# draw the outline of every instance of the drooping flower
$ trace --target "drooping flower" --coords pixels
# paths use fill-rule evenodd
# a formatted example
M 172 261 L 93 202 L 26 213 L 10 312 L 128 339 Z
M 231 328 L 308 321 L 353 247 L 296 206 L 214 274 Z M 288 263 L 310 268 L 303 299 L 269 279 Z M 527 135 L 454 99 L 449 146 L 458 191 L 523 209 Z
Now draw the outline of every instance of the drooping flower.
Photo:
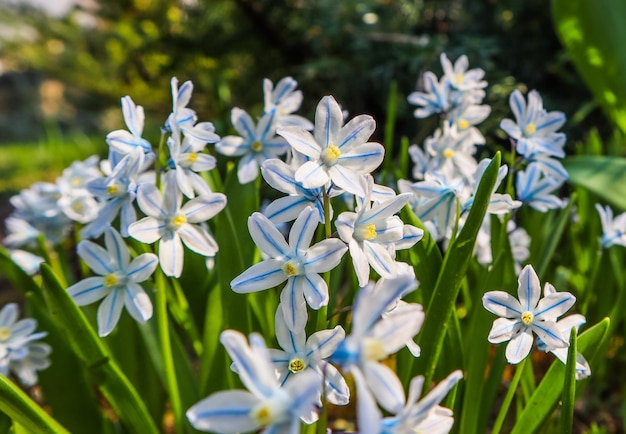
M 294 126 L 310 130 L 314 128 L 313 124 L 308 120 L 301 116 L 292 114 L 300 108 L 303 98 L 302 92 L 296 89 L 298 82 L 291 77 L 283 77 L 274 87 L 272 82 L 268 79 L 263 79 L 264 107 L 264 114 L 270 113 L 274 113 L 274 120 L 276 127 L 285 126 Z
M 136 105 L 130 96 L 121 97 L 121 102 L 124 121 L 129 130 L 115 130 L 107 135 L 106 140 L 112 150 L 122 155 L 126 155 L 139 148 L 145 155 L 153 154 L 152 145 L 146 139 L 142 138 L 145 118 L 143 107 Z
M 533 341 L 533 331 L 549 348 L 566 348 L 569 344 L 567 339 L 563 337 L 561 331 L 556 323 L 557 318 L 571 308 L 577 299 L 569 292 L 556 292 L 549 283 L 545 283 L 544 296 L 541 300 L 541 289 L 539 280 L 531 265 L 527 265 L 520 273 L 518 281 L 518 300 L 508 293 L 501 291 L 492 291 L 485 293 L 482 299 L 484 307 L 489 311 L 501 317 L 495 321 L 489 334 L 488 340 L 492 343 L 498 343 L 510 341 L 506 349 L 506 357 L 509 363 L 516 364 L 522 361 L 530 352 Z
M 105 232 L 105 243 L 106 249 L 90 241 L 84 240 L 79 243 L 77 249 L 78 254 L 89 267 L 99 276 L 87 278 L 69 287 L 68 292 L 73 298 L 77 305 L 84 306 L 103 299 L 98 308 L 97 318 L 99 335 L 103 337 L 110 334 L 119 320 L 123 307 L 138 322 L 143 323 L 152 317 L 153 310 L 150 298 L 139 284 L 149 278 L 159 264 L 156 255 L 149 253 L 145 253 L 138 256 L 131 261 L 128 248 L 119 233 L 113 227 L 108 227 Z
M 562 185 L 564 181 L 543 175 L 539 163 L 533 162 L 528 165 L 526 170 L 518 172 L 516 182 L 517 198 L 522 202 L 541 212 L 546 212 L 551 209 L 560 208 L 564 206 L 564 201 L 552 193 Z
M 231 330 L 227 330 L 221 333 L 220 340 L 230 356 L 242 382 L 249 391 L 239 390 L 217 392 L 194 405 L 187 411 L 186 416 L 194 428 L 203 431 L 221 433 L 233 433 L 254 431 L 264 428 L 264 433 L 299 433 L 301 420 L 310 424 L 316 420 L 315 406 L 319 401 L 322 378 L 314 369 L 303 372 L 289 380 L 281 387 L 277 379 L 270 355 L 261 336 L 257 334 L 250 334 L 249 344 L 241 333 Z
M 137 193 L 137 201 L 140 209 L 148 216 L 130 225 L 128 231 L 130 236 L 142 242 L 150 244 L 159 241 L 159 264 L 166 275 L 178 277 L 182 274 L 184 259 L 183 243 L 191 250 L 203 256 L 214 257 L 219 247 L 204 223 L 223 209 L 226 204 L 226 196 L 220 193 L 210 193 L 199 196 L 189 201 L 182 206 L 182 194 L 176 184 L 174 172 L 168 171 L 162 177 L 164 194 L 162 195 L 154 184 L 142 184 Z
M 341 240 L 334 238 L 324 240 L 312 246 L 311 242 L 319 223 L 318 214 L 308 206 L 299 215 L 289 233 L 289 243 L 272 223 L 262 213 L 254 213 L 248 220 L 248 229 L 255 243 L 268 258 L 244 271 L 231 282 L 231 288 L 238 293 L 250 293 L 274 287 L 286 281 L 287 282 L 281 293 L 281 307 L 287 326 L 291 331 L 303 328 L 306 323 L 306 304 L 316 310 L 323 306 L 327 305 L 329 297 L 327 284 L 320 275 L 338 265 L 347 248 Z
M 304 163 L 295 173 L 295 179 L 306 188 L 313 188 L 325 186 L 331 182 L 341 189 L 361 197 L 365 196 L 367 187 L 364 176 L 379 166 L 384 158 L 384 148 L 381 144 L 367 141 L 374 131 L 376 122 L 372 117 L 367 115 L 361 115 L 354 118 L 344 126 L 343 117 L 340 106 L 332 96 L 325 96 L 317 106 L 314 133 L 298 127 L 283 127 L 278 129 L 277 133 L 285 138 L 295 150 L 307 156 L 310 160 Z

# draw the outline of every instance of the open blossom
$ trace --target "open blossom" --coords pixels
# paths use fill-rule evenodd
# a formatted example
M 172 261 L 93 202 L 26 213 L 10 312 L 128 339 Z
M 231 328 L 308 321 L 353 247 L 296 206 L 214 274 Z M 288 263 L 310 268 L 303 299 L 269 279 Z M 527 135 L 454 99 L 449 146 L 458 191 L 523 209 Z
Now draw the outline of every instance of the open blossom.
M 153 309 L 150 298 L 139 284 L 149 278 L 159 264 L 156 255 L 149 253 L 141 254 L 131 261 L 129 251 L 121 236 L 115 229 L 108 227 L 105 232 L 105 241 L 106 249 L 90 241 L 84 240 L 79 243 L 77 250 L 79 256 L 99 276 L 87 278 L 71 286 L 67 290 L 69 294 L 80 307 L 103 299 L 99 306 L 97 316 L 99 336 L 105 336 L 109 335 L 119 320 L 123 307 L 138 322 L 143 323 L 152 317 Z
M 300 108 L 303 98 L 302 92 L 296 89 L 298 82 L 291 77 L 284 77 L 274 86 L 272 82 L 268 79 L 263 79 L 264 107 L 264 114 L 270 113 L 274 113 L 274 120 L 276 127 L 283 126 L 295 126 L 310 130 L 314 128 L 313 124 L 308 120 L 301 116 L 292 114 Z
M 201 255 L 209 257 L 214 257 L 218 249 L 218 245 L 204 223 L 223 209 L 226 204 L 226 196 L 220 193 L 209 193 L 195 198 L 182 205 L 182 194 L 177 187 L 174 177 L 174 173 L 170 171 L 162 177 L 164 194 L 160 193 L 156 186 L 152 184 L 143 184 L 138 191 L 137 198 L 140 209 L 148 216 L 130 225 L 128 230 L 130 236 L 142 242 L 150 244 L 159 241 L 159 259 L 160 265 L 165 274 L 169 276 L 179 277 L 182 273 L 184 260 L 184 252 L 183 243 L 191 250 Z
M 360 286 L 367 284 L 370 272 L 370 266 L 383 277 L 391 278 L 396 275 L 400 267 L 395 260 L 395 249 L 409 248 L 422 238 L 423 231 L 410 225 L 405 225 L 400 218 L 396 215 L 409 200 L 412 195 L 404 194 L 393 197 L 383 202 L 373 204 L 371 200 L 371 193 L 373 189 L 373 177 L 367 176 L 368 193 L 359 206 L 356 213 L 350 212 L 344 212 L 337 218 L 336 223 L 337 230 L 342 240 L 348 244 L 354 267 Z
M 231 123 L 240 136 L 226 136 L 216 143 L 216 151 L 224 155 L 241 157 L 238 164 L 237 176 L 241 184 L 252 182 L 258 177 L 260 165 L 266 160 L 277 157 L 286 153 L 289 146 L 282 137 L 276 135 L 276 126 L 274 122 L 275 112 L 271 111 L 263 115 L 256 125 L 248 113 L 241 109 L 234 107 L 231 112 Z
M 374 119 L 367 115 L 359 115 L 343 126 L 343 117 L 340 106 L 332 96 L 326 96 L 318 104 L 316 112 L 314 134 L 300 127 L 284 127 L 278 129 L 278 134 L 284 137 L 295 150 L 307 156 L 310 159 L 295 171 L 295 179 L 307 188 L 313 188 L 325 186 L 331 182 L 341 189 L 361 197 L 366 195 L 366 183 L 364 175 L 369 173 L 380 165 L 384 157 L 384 148 L 381 144 L 367 141 L 374 131 L 376 124 Z
M 603 208 L 600 204 L 596 204 L 595 206 L 600 216 L 602 227 L 602 235 L 600 242 L 602 248 L 608 248 L 614 245 L 626 246 L 626 213 L 623 213 L 614 218 L 612 209 L 608 206 Z
M 262 213 L 254 213 L 248 220 L 248 226 L 251 236 L 261 251 L 267 255 L 268 259 L 254 265 L 231 281 L 231 288 L 238 293 L 250 293 L 274 287 L 286 281 L 287 282 L 281 293 L 281 307 L 287 326 L 291 331 L 303 328 L 306 323 L 306 303 L 315 310 L 328 304 L 329 297 L 327 284 L 319 274 L 329 271 L 338 265 L 347 248 L 341 240 L 334 238 L 324 240 L 312 246 L 311 242 L 319 223 L 318 215 L 312 208 L 308 207 L 301 212 L 290 231 L 288 244 L 274 225 Z
M 34 386 L 38 381 L 37 371 L 45 369 L 51 364 L 48 357 L 51 351 L 51 346 L 37 341 L 45 337 L 48 333 L 44 332 L 34 333 L 37 326 L 37 321 L 30 318 L 18 320 L 19 311 L 16 303 L 8 303 L 0 311 L 0 375 L 8 376 L 11 372 L 26 386 Z
M 146 139 L 142 138 L 145 118 L 143 107 L 136 105 L 130 96 L 121 97 L 121 102 L 124 120 L 128 130 L 115 130 L 107 135 L 106 140 L 112 150 L 122 155 L 126 155 L 139 148 L 145 154 L 153 154 L 152 145 Z
M 539 280 L 532 266 L 526 265 L 519 275 L 518 300 L 508 293 L 501 291 L 489 291 L 483 297 L 483 305 L 489 311 L 501 317 L 495 321 L 489 334 L 488 340 L 492 343 L 498 343 L 510 341 L 506 349 L 506 357 L 510 364 L 516 364 L 522 361 L 530 352 L 533 341 L 533 331 L 549 347 L 555 349 L 568 347 L 568 340 L 562 334 L 556 322 L 557 318 L 571 308 L 577 299 L 569 292 L 556 292 L 550 283 L 545 283 L 544 297 L 540 300 L 541 290 Z
M 248 390 L 223 391 L 215 393 L 196 404 L 187 411 L 186 416 L 194 428 L 203 431 L 221 433 L 232 433 L 256 431 L 264 427 L 264 433 L 299 433 L 301 420 L 309 424 L 318 419 L 314 409 L 319 400 L 322 378 L 314 369 L 302 372 L 281 386 L 276 377 L 269 353 L 261 336 L 257 334 L 251 334 L 248 343 L 242 334 L 233 330 L 226 330 L 220 334 L 220 340 L 225 347 L 242 382 Z
M 292 331 L 287 327 L 280 307 L 276 311 L 275 320 L 276 338 L 282 350 L 270 349 L 271 358 L 277 373 L 279 382 L 282 386 L 291 378 L 309 370 L 317 372 L 325 381 L 325 394 L 327 401 L 335 405 L 348 405 L 350 394 L 348 385 L 338 370 L 331 364 L 326 361 L 345 337 L 345 332 L 340 325 L 330 330 L 321 330 L 314 333 L 307 339 L 304 327 Z

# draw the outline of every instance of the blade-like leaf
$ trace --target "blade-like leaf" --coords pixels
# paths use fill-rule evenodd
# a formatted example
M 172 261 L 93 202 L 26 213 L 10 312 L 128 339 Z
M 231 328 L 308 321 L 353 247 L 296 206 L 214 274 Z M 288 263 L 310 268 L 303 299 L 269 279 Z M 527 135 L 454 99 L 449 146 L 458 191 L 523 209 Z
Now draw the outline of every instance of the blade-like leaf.
M 571 59 L 594 94 L 598 102 L 621 130 L 626 132 L 626 84 L 624 80 L 626 73 L 626 54 L 622 46 L 622 41 L 626 40 L 626 28 L 623 24 L 626 20 L 626 2 L 619 0 L 597 0 L 592 2 L 585 0 L 552 0 L 552 9 L 557 32 Z
M 567 362 L 565 369 L 560 423 L 560 432 L 563 434 L 571 434 L 573 426 L 574 406 L 574 402 L 576 398 L 576 365 L 577 343 L 577 332 L 575 328 L 571 328 L 570 335 Z
M 566 158 L 563 163 L 570 176 L 569 182 L 587 189 L 616 207 L 626 211 L 626 158 L 607 156 L 575 156 Z

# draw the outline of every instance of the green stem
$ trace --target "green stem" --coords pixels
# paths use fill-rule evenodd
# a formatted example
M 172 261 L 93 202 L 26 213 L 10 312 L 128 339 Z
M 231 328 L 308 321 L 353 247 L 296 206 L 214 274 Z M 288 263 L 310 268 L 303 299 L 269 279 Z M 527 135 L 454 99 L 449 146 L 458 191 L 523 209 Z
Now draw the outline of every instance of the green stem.
M 171 347 L 171 343 L 169 331 L 167 304 L 167 287 L 165 277 L 161 271 L 157 269 L 156 276 L 157 287 L 156 298 L 157 322 L 159 338 L 161 345 L 162 358 L 167 388 L 170 398 L 172 409 L 174 416 L 174 421 L 177 433 L 183 433 L 182 408 Z
M 166 139 L 166 132 L 162 131 L 159 143 L 155 160 L 156 185 L 160 190 L 161 182 L 161 168 L 162 164 L 161 160 Z
M 197 356 L 201 357 L 203 349 L 202 341 L 198 330 L 192 317 L 188 301 L 178 279 L 171 277 L 170 282 L 174 290 L 170 302 L 173 301 L 176 307 L 176 314 L 175 318 L 183 328 L 188 335 L 192 342 L 193 348 Z M 174 316 L 174 311 L 171 309 Z
M 524 366 L 528 358 L 527 356 L 519 365 L 517 365 L 515 374 L 512 380 L 497 417 L 491 434 L 499 434 L 505 419 L 507 413 L 517 388 L 517 386 L 522 376 L 524 370 Z
M 62 265 L 57 252 L 44 237 L 41 233 L 37 238 L 38 246 L 41 254 L 44 259 L 51 267 L 57 276 L 60 283 L 67 289 L 68 285 Z
M 591 270 L 591 274 L 588 282 L 586 291 L 584 292 L 582 301 L 580 306 L 580 310 L 583 315 L 587 314 L 589 303 L 590 303 L 592 294 L 595 293 L 596 281 L 601 262 L 604 255 L 604 250 L 605 249 L 601 248 L 600 252 L 597 253 Z

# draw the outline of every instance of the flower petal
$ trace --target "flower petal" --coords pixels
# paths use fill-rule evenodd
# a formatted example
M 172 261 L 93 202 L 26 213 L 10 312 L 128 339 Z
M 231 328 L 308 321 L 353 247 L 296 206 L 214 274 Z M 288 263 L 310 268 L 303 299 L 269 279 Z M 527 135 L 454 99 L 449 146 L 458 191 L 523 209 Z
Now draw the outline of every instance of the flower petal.
M 115 271 L 113 261 L 109 253 L 102 247 L 91 241 L 83 240 L 77 245 L 77 254 L 88 266 L 92 270 L 97 274 L 102 275 L 110 274 Z
M 494 322 L 488 336 L 488 341 L 492 343 L 499 343 L 504 342 L 509 340 L 523 327 L 523 323 L 519 319 L 498 318 Z
M 326 166 L 319 161 L 306 161 L 295 173 L 295 177 L 296 181 L 302 184 L 306 188 L 314 188 L 321 187 L 328 183 L 329 179 L 329 175 L 326 171 Z
M 295 331 L 303 329 L 306 325 L 308 317 L 305 300 L 303 294 L 303 286 L 304 276 L 293 276 L 288 279 L 287 282 L 280 295 L 280 305 L 282 308 L 283 317 L 288 328 Z
M 518 279 L 519 286 L 518 287 L 518 296 L 521 307 L 525 311 L 534 311 L 541 294 L 541 286 L 537 274 L 530 264 L 524 267 L 520 273 Z
M 113 290 L 106 296 L 99 306 L 97 313 L 98 333 L 100 337 L 104 337 L 111 333 L 119 320 L 124 304 L 124 297 L 122 292 L 118 290 Z
M 302 329 L 291 330 L 287 327 L 282 310 L 282 306 L 279 306 L 275 314 L 275 332 L 278 343 L 285 351 L 291 354 L 297 353 L 304 348 L 306 341 L 306 333 L 303 327 Z
M 174 232 L 167 232 L 161 239 L 159 243 L 159 261 L 162 271 L 168 276 L 179 277 L 182 273 L 184 258 L 184 249 L 179 235 Z
M 313 273 L 307 273 L 305 276 L 301 276 L 304 296 L 308 305 L 315 310 L 327 305 L 329 300 L 328 286 L 324 280 L 320 275 Z
M 558 293 L 553 293 L 546 296 L 540 300 L 534 313 L 535 319 L 546 319 L 556 321 L 557 318 L 569 310 L 574 304 L 576 300 L 575 296 L 568 292 L 556 292 Z
M 208 432 L 225 433 L 247 432 L 254 431 L 259 428 L 258 423 L 251 417 L 252 410 L 255 406 L 262 402 L 260 398 L 249 392 L 241 390 L 234 390 L 232 391 L 223 391 L 215 393 L 199 402 L 186 411 L 186 415 L 190 423 L 195 429 Z
M 215 256 L 218 250 L 218 246 L 216 242 L 210 234 L 205 229 L 201 229 L 198 225 L 189 224 L 185 224 L 179 228 L 177 232 L 180 237 L 187 248 L 201 255 L 210 257 Z
M 367 184 L 363 175 L 351 169 L 351 168 L 336 164 L 328 169 L 328 175 L 337 186 L 345 191 L 356 195 L 360 197 L 365 197 L 367 193 Z
M 284 263 L 282 260 L 268 259 L 254 265 L 246 270 L 230 282 L 233 291 L 240 294 L 254 292 L 274 287 L 287 280 L 287 276 L 281 268 Z
M 388 367 L 382 364 L 375 362 L 366 362 L 364 368 L 365 377 L 369 387 L 381 407 L 390 412 L 396 414 L 400 412 L 404 406 L 405 398 L 404 390 L 402 385 L 396 374 Z
M 138 283 L 144 281 L 150 277 L 158 265 L 158 260 L 157 256 L 151 253 L 146 253 L 138 256 L 132 261 L 126 269 L 126 276 L 133 282 Z
M 116 269 L 122 269 L 127 267 L 130 261 L 130 256 L 128 248 L 121 236 L 114 228 L 108 227 L 105 231 L 105 244 L 110 257 L 116 262 Z
M 128 282 L 124 290 L 124 305 L 131 316 L 138 322 L 143 323 L 152 317 L 153 311 L 153 307 L 150 298 L 141 287 L 141 286 L 133 282 Z
M 505 355 L 510 364 L 518 364 L 529 354 L 532 347 L 533 339 L 532 333 L 530 327 L 525 327 L 516 335 L 511 339 L 506 348 Z
M 496 315 L 507 318 L 519 318 L 523 312 L 520 304 L 518 300 L 510 294 L 502 291 L 490 291 L 485 293 L 482 299 L 484 308 Z
M 252 238 L 261 250 L 272 258 L 289 256 L 291 250 L 289 246 L 282 235 L 271 221 L 261 213 L 255 212 L 248 219 L 248 228 Z
M 312 273 L 323 273 L 331 270 L 336 267 L 347 250 L 345 243 L 338 239 L 333 238 L 321 241 L 310 248 L 307 252 L 303 261 L 305 268 L 307 274 Z
M 163 237 L 166 233 L 170 233 L 165 222 L 152 217 L 146 217 L 136 222 L 131 224 L 128 228 L 129 235 L 141 242 L 149 244 L 153 243 Z
M 90 304 L 103 298 L 111 292 L 111 288 L 105 287 L 102 277 L 92 277 L 82 280 L 71 286 L 67 289 L 68 293 L 74 300 L 78 306 L 82 306 Z

